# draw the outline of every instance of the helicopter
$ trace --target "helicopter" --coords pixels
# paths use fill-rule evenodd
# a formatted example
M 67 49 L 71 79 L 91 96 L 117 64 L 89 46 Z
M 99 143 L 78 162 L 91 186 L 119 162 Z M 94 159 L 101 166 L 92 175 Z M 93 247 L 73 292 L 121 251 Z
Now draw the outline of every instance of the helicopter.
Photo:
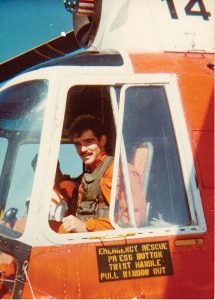
M 8 61 L 1 65 L 0 80 L 5 81 L 0 90 L 0 196 L 1 213 L 0 232 L 0 297 L 6 299 L 140 299 L 170 299 L 177 298 L 214 299 L 214 264 L 213 135 L 214 114 L 213 110 L 214 66 L 214 3 L 210 0 L 83 0 L 65 1 L 64 5 L 68 12 L 72 13 L 73 31 Z M 102 119 L 106 127 L 110 153 L 114 156 L 114 164 L 109 214 L 112 230 L 93 231 L 74 233 L 59 233 L 50 224 L 50 206 L 58 163 L 63 173 L 75 178 L 83 173 L 83 165 L 69 136 L 70 125 L 77 116 L 87 114 L 97 116 Z M 141 187 L 147 202 L 146 221 L 142 224 L 137 224 L 128 164 L 135 166 L 141 176 Z M 124 192 L 128 210 L 129 222 L 125 224 L 121 218 L 118 202 L 117 185 L 119 178 L 124 182 Z

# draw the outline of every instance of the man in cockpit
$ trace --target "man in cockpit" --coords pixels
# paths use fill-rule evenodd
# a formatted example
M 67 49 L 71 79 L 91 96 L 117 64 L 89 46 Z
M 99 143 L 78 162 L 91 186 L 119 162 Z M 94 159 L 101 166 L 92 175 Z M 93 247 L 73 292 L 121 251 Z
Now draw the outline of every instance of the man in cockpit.
M 63 219 L 63 229 L 67 232 L 82 232 L 113 229 L 109 219 L 109 209 L 111 188 L 112 184 L 113 164 L 113 157 L 109 155 L 106 150 L 107 142 L 107 136 L 103 122 L 100 118 L 92 115 L 83 115 L 74 120 L 70 128 L 70 133 L 71 139 L 75 146 L 78 154 L 84 163 L 84 171 L 80 178 L 80 183 L 78 191 L 77 210 L 75 215 L 70 215 L 64 218 Z
M 96 231 L 113 229 L 109 219 L 109 209 L 112 183 L 113 167 L 113 157 L 107 153 L 108 140 L 103 121 L 101 119 L 91 115 L 83 115 L 74 120 L 70 128 L 70 137 L 76 148 L 77 152 L 84 164 L 84 171 L 80 178 L 80 183 L 78 191 L 77 210 L 75 215 L 69 215 L 62 219 L 62 224 L 61 229 L 57 232 L 79 232 Z M 145 222 L 146 210 L 146 201 L 141 189 L 140 177 L 137 171 L 133 165 L 128 164 L 128 168 L 130 177 L 137 226 L 141 225 Z M 128 209 L 125 197 L 121 191 L 123 187 L 120 185 L 117 192 L 118 203 L 120 208 L 120 213 L 124 223 L 128 222 Z

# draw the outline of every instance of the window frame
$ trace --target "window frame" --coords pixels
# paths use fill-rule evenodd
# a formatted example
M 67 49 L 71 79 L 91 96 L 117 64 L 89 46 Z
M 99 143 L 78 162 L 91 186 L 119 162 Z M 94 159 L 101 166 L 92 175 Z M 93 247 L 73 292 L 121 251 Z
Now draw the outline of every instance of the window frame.
M 120 149 L 120 144 L 123 139 L 121 139 L 123 126 L 124 107 L 126 90 L 131 87 L 139 86 L 144 87 L 157 86 L 164 87 L 172 121 L 177 145 L 180 163 L 181 164 L 183 180 L 185 185 L 185 191 L 187 195 L 189 208 L 191 216 L 191 225 L 186 226 L 176 225 L 172 225 L 159 228 L 146 226 L 147 227 L 138 228 L 138 232 L 144 232 L 148 237 L 147 233 L 154 234 L 154 236 L 167 234 L 181 234 L 197 232 L 206 232 L 206 226 L 199 190 L 196 183 L 196 175 L 189 137 L 179 93 L 177 82 L 177 78 L 170 78 L 170 82 L 153 83 L 153 82 L 142 84 L 143 83 L 128 84 L 124 84 L 120 93 L 120 99 L 119 112 L 117 118 L 117 123 L 118 125 L 117 130 L 116 149 Z M 118 229 L 119 225 L 114 222 L 114 194 L 116 193 L 115 189 L 111 199 L 111 207 L 110 212 L 111 216 L 111 220 L 116 228 Z M 114 187 L 115 187 L 117 178 L 117 173 L 115 172 L 113 176 Z M 122 159 L 125 159 L 125 155 L 122 155 Z M 127 228 L 132 228 L 132 226 Z
M 117 168 L 117 158 L 114 162 L 113 187 L 111 192 L 110 219 L 116 229 L 103 231 L 65 234 L 59 234 L 51 230 L 48 224 L 48 200 L 51 195 L 51 183 L 49 189 L 40 190 L 41 201 L 46 201 L 45 205 L 41 207 L 42 209 L 39 216 L 40 230 L 43 237 L 41 241 L 45 244 L 55 243 L 62 244 L 94 242 L 103 239 L 115 239 L 127 237 L 129 238 L 156 237 L 171 235 L 202 233 L 206 232 L 206 225 L 199 191 L 195 179 L 195 170 L 190 143 L 180 96 L 177 76 L 174 74 L 163 73 L 157 74 L 112 74 L 105 72 L 99 75 L 95 71 L 96 67 L 83 73 L 83 68 L 77 68 L 75 76 L 71 76 L 72 73 L 65 77 L 50 79 L 50 87 L 48 103 L 47 102 L 46 116 L 48 113 L 48 106 L 52 112 L 52 118 L 45 121 L 42 136 L 42 143 L 47 145 L 47 139 L 45 142 L 43 137 L 47 135 L 47 128 L 50 128 L 57 123 L 57 128 L 50 139 L 49 149 L 54 149 L 49 156 L 43 152 L 38 160 L 38 171 L 35 185 L 39 185 L 44 177 L 40 175 L 44 168 L 40 167 L 42 160 L 46 161 L 52 167 L 46 172 L 48 184 L 54 180 L 54 175 L 50 173 L 56 168 L 56 166 L 60 145 L 61 132 L 63 125 L 68 90 L 76 85 L 106 85 L 114 88 L 120 85 L 123 88 L 136 85 L 146 86 L 153 85 L 164 86 L 166 93 L 170 111 L 172 116 L 173 126 L 175 131 L 176 139 L 179 143 L 178 145 L 180 161 L 182 165 L 183 173 L 186 182 L 191 182 L 189 189 L 188 187 L 189 199 L 189 207 L 192 207 L 192 215 L 196 215 L 198 224 L 183 227 L 177 226 L 170 226 L 159 228 L 144 227 L 140 228 L 122 228 L 118 227 L 114 224 L 113 215 L 115 201 L 113 201 L 115 191 L 114 190 L 116 180 Z M 117 134 L 115 152 L 115 158 L 119 157 L 120 149 L 119 136 L 122 130 L 118 122 L 121 117 L 121 110 L 117 114 L 118 106 L 115 95 L 112 90 L 111 98 L 115 104 L 112 105 L 114 117 L 116 121 L 116 128 Z M 50 97 L 55 94 L 57 108 L 53 108 L 53 103 Z M 38 220 L 35 215 L 33 217 L 34 208 L 29 215 L 38 225 Z M 31 230 L 29 221 L 27 225 L 27 235 Z M 189 170 L 191 170 L 190 176 L 187 175 Z M 36 196 L 31 199 L 37 201 Z M 35 240 L 37 245 L 40 241 Z

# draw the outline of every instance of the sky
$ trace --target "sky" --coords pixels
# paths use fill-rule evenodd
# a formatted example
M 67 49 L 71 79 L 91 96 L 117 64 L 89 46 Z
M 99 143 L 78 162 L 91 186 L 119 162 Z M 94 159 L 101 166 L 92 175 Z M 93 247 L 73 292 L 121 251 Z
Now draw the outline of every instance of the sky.
M 69 32 L 72 28 L 71 14 L 65 9 L 63 0 L 0 0 L 0 63 L 20 54 L 58 36 L 63 32 Z
M 62 32 L 67 32 L 72 30 L 72 15 L 65 9 L 63 0 L 0 0 L 0 64 L 22 53 L 53 39 L 61 35 Z M 28 183 L 26 183 L 25 188 L 19 189 L 20 196 L 16 198 L 22 200 L 21 203 L 14 204 L 14 191 L 18 191 L 17 187 L 20 183 L 18 179 L 12 182 L 12 187 L 10 191 L 8 203 L 9 207 L 13 206 L 13 203 L 19 210 L 19 214 L 22 213 L 21 206 L 23 206 L 23 199 L 26 199 L 30 193 L 34 174 L 30 163 L 31 161 L 25 150 L 24 155 L 29 166 L 25 170 L 28 174 Z M 75 176 L 80 175 L 80 164 L 76 166 L 68 164 L 66 165 L 62 163 L 61 168 L 63 172 Z M 0 173 L 1 171 L 7 145 L 6 140 L 2 139 L 0 141 Z M 69 149 L 65 147 L 62 152 L 62 156 L 66 156 L 73 154 L 73 156 L 77 155 L 74 149 Z M 19 175 L 23 168 L 20 165 L 18 160 L 15 171 L 15 175 Z M 33 149 L 30 153 L 32 160 L 32 153 L 35 154 L 37 149 Z M 22 176 L 13 176 L 13 178 L 21 178 Z M 23 159 L 20 160 L 23 165 Z M 70 171 L 73 170 L 73 175 Z

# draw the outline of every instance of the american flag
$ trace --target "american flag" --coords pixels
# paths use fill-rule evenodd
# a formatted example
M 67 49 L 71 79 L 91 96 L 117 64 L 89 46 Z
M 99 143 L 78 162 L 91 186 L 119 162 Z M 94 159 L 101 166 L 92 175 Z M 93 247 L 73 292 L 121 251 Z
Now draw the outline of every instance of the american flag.
M 94 6 L 95 0 L 79 0 L 78 3 L 77 15 L 83 15 L 92 16 L 94 11 Z

